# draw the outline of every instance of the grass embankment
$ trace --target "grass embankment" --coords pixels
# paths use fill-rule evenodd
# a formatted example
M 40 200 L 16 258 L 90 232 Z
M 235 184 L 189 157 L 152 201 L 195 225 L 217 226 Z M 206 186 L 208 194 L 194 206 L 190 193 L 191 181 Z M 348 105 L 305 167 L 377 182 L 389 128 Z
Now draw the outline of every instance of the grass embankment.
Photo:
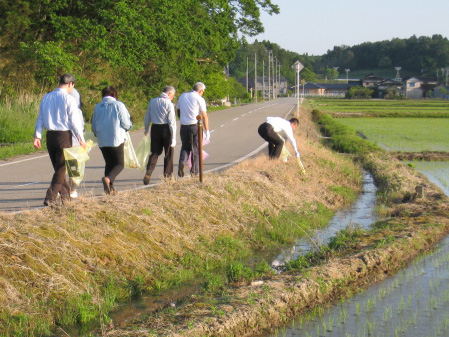
M 166 183 L 156 188 L 119 194 L 115 197 L 93 198 L 82 198 L 59 209 L 48 209 L 11 215 L 0 215 L 0 330 L 6 336 L 32 336 L 48 334 L 55 326 L 92 323 L 104 331 L 109 322 L 108 314 L 116 302 L 146 292 L 156 292 L 195 280 L 210 297 L 216 291 L 224 292 L 232 281 L 250 281 L 271 273 L 265 262 L 252 267 L 245 262 L 256 253 L 291 243 L 310 229 L 325 225 L 335 210 L 353 201 L 360 186 L 361 175 L 358 167 L 348 158 L 335 156 L 332 152 L 310 139 L 300 137 L 300 148 L 308 174 L 302 176 L 295 160 L 285 163 L 268 161 L 265 156 L 247 161 L 220 174 L 207 175 L 202 186 L 188 180 Z M 301 129 L 308 127 L 310 135 L 317 134 L 312 124 L 304 119 Z
M 181 308 L 169 308 L 160 312 L 137 318 L 128 324 L 111 330 L 107 336 L 250 336 L 258 332 L 278 326 L 295 316 L 354 292 L 385 277 L 405 264 L 418 254 L 427 250 L 444 237 L 449 230 L 449 210 L 447 206 L 448 198 L 438 189 L 417 172 L 367 141 L 360 138 L 354 138 L 355 131 L 339 124 L 333 119 L 316 112 L 314 116 L 324 130 L 331 136 L 330 143 L 340 151 L 345 150 L 355 154 L 361 163 L 372 172 L 379 189 L 379 211 L 386 219 L 375 224 L 371 230 L 347 229 L 340 232 L 329 245 L 288 264 L 290 271 L 278 275 L 264 278 L 262 286 L 252 286 L 247 283 L 236 283 L 234 288 L 228 288 L 216 298 L 194 298 Z M 419 194 L 418 186 L 424 188 L 425 194 Z

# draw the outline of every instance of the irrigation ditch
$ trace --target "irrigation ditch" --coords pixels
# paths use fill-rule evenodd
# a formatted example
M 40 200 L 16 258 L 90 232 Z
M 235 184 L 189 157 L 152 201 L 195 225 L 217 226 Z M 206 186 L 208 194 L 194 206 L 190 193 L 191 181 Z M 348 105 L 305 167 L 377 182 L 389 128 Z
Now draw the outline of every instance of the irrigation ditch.
M 283 329 L 279 335 L 286 334 L 285 323 L 299 327 L 300 322 L 291 320 L 301 315 L 325 312 L 326 308 L 335 303 L 345 303 L 356 294 L 372 285 L 377 284 L 413 261 L 417 256 L 430 251 L 449 234 L 449 216 L 448 199 L 441 189 L 432 183 L 423 175 L 384 151 L 365 151 L 356 149 L 356 159 L 373 177 L 377 187 L 377 212 L 382 216 L 368 228 L 347 228 L 337 232 L 328 245 L 324 244 L 305 255 L 301 255 L 296 247 L 288 260 L 297 261 L 297 269 L 287 271 L 249 283 L 237 283 L 211 301 L 198 295 L 192 296 L 173 307 L 136 317 L 107 330 L 103 335 L 112 336 L 248 336 L 264 335 L 268 331 Z M 320 321 L 320 331 L 314 327 L 306 333 L 311 336 L 314 330 L 321 337 L 341 321 L 329 315 L 326 322 Z M 370 335 L 373 322 L 371 317 L 362 329 L 366 336 Z M 403 311 L 414 304 L 407 299 Z M 337 142 L 341 145 L 341 140 L 332 139 Z M 397 323 L 402 324 L 402 332 L 406 323 Z M 340 312 L 349 312 L 347 308 Z

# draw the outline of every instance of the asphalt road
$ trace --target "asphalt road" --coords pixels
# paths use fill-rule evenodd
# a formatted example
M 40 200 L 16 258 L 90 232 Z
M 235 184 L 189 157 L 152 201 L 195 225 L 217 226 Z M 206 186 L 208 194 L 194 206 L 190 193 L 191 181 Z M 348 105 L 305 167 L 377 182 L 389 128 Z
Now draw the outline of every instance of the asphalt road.
M 291 117 L 297 100 L 293 98 L 282 98 L 264 103 L 250 104 L 209 113 L 209 121 L 211 132 L 211 142 L 203 148 L 210 155 L 204 162 L 204 171 L 208 172 L 221 170 L 256 154 L 265 148 L 265 143 L 257 133 L 258 126 L 269 116 Z M 53 174 L 53 170 L 47 153 L 41 152 L 36 154 L 18 157 L 12 160 L 0 162 L 0 212 L 15 212 L 43 207 L 43 200 Z M 100 196 L 104 193 L 101 179 L 104 173 L 104 161 L 98 146 L 95 146 L 89 154 L 90 160 L 86 162 L 85 178 L 78 190 L 81 196 Z M 161 155 L 148 187 L 143 185 L 143 173 L 137 169 L 124 169 L 117 178 L 114 184 L 118 192 L 127 190 L 151 187 L 160 182 L 163 175 L 163 159 Z M 143 136 L 143 129 L 130 132 L 134 147 L 138 145 Z M 174 174 L 177 178 L 180 145 L 178 124 L 178 139 L 174 159 Z M 204 179 L 211 179 L 210 175 L 205 175 Z

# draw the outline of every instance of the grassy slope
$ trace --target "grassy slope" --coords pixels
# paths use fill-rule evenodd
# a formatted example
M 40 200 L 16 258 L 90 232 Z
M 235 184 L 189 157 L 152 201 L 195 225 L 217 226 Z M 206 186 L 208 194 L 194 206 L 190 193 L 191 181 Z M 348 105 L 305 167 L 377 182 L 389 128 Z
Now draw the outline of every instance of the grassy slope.
M 268 161 L 263 157 L 250 160 L 221 174 L 207 175 L 202 186 L 190 180 L 171 182 L 153 189 L 121 193 L 117 197 L 83 198 L 61 209 L 51 209 L 0 216 L 0 330 L 18 336 L 47 333 L 54 324 L 86 323 L 93 320 L 107 323 L 105 316 L 117 300 L 124 299 L 143 291 L 154 291 L 178 285 L 188 280 L 199 279 L 207 290 L 221 288 L 227 283 L 220 272 L 235 260 L 243 261 L 255 252 L 292 242 L 308 228 L 323 225 L 330 219 L 333 211 L 352 201 L 360 185 L 360 171 L 350 159 L 335 155 L 315 141 L 317 132 L 312 124 L 302 116 L 300 148 L 308 174 L 301 175 L 296 162 L 283 163 Z
M 248 283 L 241 283 L 221 294 L 219 299 L 193 298 L 186 305 L 141 317 L 137 317 L 126 324 L 114 328 L 108 332 L 109 336 L 249 336 L 285 323 L 294 316 L 354 292 L 385 277 L 414 257 L 419 253 L 431 248 L 435 243 L 442 239 L 449 230 L 449 224 L 447 204 L 448 200 L 438 188 L 428 182 L 422 175 L 380 150 L 376 149 L 360 139 L 346 149 L 352 149 L 364 166 L 371 171 L 379 188 L 379 210 L 387 219 L 377 223 L 371 231 L 346 230 L 337 235 L 328 247 L 324 247 L 309 259 L 301 259 L 298 264 L 300 269 L 269 278 L 264 278 L 262 287 L 253 286 Z M 323 128 L 334 131 L 332 142 L 341 147 L 346 142 L 353 142 L 353 138 L 349 136 L 331 120 L 319 120 Z M 426 197 L 422 198 L 416 191 L 415 186 L 424 186 Z

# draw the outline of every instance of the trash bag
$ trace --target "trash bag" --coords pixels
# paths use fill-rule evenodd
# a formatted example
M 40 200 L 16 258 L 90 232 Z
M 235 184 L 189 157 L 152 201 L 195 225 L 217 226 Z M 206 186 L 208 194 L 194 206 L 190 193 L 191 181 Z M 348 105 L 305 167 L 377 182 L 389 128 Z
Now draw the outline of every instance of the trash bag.
M 137 158 L 136 153 L 132 144 L 131 138 L 130 137 L 129 132 L 126 132 L 126 138 L 124 144 L 124 167 L 127 168 L 139 168 L 141 167 Z
M 149 137 L 148 136 L 144 136 L 137 147 L 135 153 L 136 151 L 136 156 L 138 161 L 140 165 L 140 171 L 145 172 L 151 149 L 151 141 Z
M 287 162 L 291 156 L 290 152 L 289 151 L 286 147 L 286 145 L 284 141 L 284 145 L 283 145 L 281 153 L 280 158 L 283 162 Z
M 88 154 L 94 145 L 92 141 L 88 141 L 86 150 L 80 145 L 68 148 L 63 149 L 66 166 L 69 177 L 71 178 L 76 185 L 80 184 L 84 177 L 85 169 L 85 162 L 90 159 Z

